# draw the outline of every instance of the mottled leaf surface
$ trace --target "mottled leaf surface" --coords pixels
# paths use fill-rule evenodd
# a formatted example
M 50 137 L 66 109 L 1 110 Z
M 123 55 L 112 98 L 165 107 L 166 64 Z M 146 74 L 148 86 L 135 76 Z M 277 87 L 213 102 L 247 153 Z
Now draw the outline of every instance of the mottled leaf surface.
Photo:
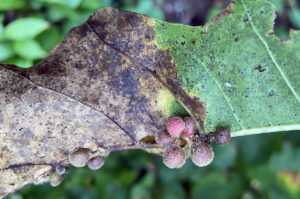
M 275 17 L 275 7 L 268 2 L 262 0 L 250 1 L 240 0 L 233 3 L 222 13 L 210 23 L 203 27 L 194 27 L 155 21 L 156 42 L 159 47 L 170 51 L 178 72 L 177 75 L 183 88 L 192 96 L 197 96 L 204 105 L 206 117 L 203 122 L 205 132 L 215 131 L 217 127 L 229 127 L 233 136 L 296 129 L 300 129 L 300 58 L 299 54 L 300 46 L 300 31 L 291 31 L 291 40 L 281 42 L 273 33 L 273 21 Z M 194 113 L 192 108 L 190 112 Z
M 300 129 L 300 69 L 299 65 L 300 33 L 296 31 L 291 32 L 291 40 L 283 42 L 273 35 L 272 24 L 274 17 L 274 6 L 262 0 L 250 1 L 238 0 L 204 27 L 193 27 L 177 24 L 172 24 L 152 19 L 148 17 L 128 12 L 123 12 L 110 8 L 100 10 L 85 23 L 71 30 L 43 61 L 29 69 L 22 69 L 15 66 L 4 64 L 0 64 L 0 195 L 4 196 L 35 180 L 46 173 L 56 164 L 68 164 L 68 154 L 78 148 L 87 148 L 104 155 L 116 149 L 157 147 L 148 139 L 164 126 L 166 118 L 172 114 L 185 115 L 189 114 L 197 119 L 199 131 L 205 133 L 216 130 L 219 126 L 229 128 L 234 136 L 287 130 Z

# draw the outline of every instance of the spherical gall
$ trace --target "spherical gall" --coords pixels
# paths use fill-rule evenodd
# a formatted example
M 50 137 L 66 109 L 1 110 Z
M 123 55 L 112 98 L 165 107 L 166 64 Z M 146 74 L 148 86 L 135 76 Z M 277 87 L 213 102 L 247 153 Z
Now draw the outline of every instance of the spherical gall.
M 212 161 L 214 157 L 214 153 L 210 145 L 203 143 L 195 143 L 192 145 L 191 152 L 191 158 L 194 164 L 200 167 L 203 167 L 209 165 Z
M 217 144 L 221 145 L 225 145 L 230 141 L 231 135 L 229 130 L 227 129 L 221 128 L 223 129 L 218 129 L 214 134 L 215 140 Z
M 89 168 L 93 170 L 96 170 L 102 167 L 104 163 L 104 157 L 99 156 L 95 156 L 97 157 L 94 157 L 89 160 L 88 161 L 87 163 Z
M 182 133 L 185 127 L 185 123 L 182 119 L 182 118 L 175 116 L 173 116 L 169 118 L 166 125 L 167 132 L 173 137 L 179 137 Z
M 163 157 L 163 161 L 166 166 L 170 168 L 179 168 L 183 166 L 185 162 L 186 158 L 183 149 L 176 145 L 172 145 L 168 147 L 164 153 Z
M 63 175 L 66 171 L 66 167 L 61 165 L 57 165 L 55 168 L 56 173 L 59 175 Z
M 194 135 L 194 134 L 196 130 L 196 122 L 193 118 L 189 117 L 185 117 L 185 119 L 184 117 L 185 127 L 182 134 L 187 137 L 189 137 L 193 135 Z
M 53 172 L 50 177 L 50 181 L 49 181 L 51 186 L 55 187 L 59 185 L 62 181 L 64 177 L 63 175 L 59 175 L 55 172 Z
M 70 154 L 69 155 L 69 160 L 72 165 L 76 167 L 84 167 L 88 161 L 89 159 L 90 150 L 85 148 L 82 148 Z
M 163 131 L 159 131 L 156 135 L 155 139 L 157 143 L 163 146 L 168 146 L 172 144 L 173 142 L 174 144 L 175 138 L 170 136 L 170 134 L 165 130 L 161 130 Z

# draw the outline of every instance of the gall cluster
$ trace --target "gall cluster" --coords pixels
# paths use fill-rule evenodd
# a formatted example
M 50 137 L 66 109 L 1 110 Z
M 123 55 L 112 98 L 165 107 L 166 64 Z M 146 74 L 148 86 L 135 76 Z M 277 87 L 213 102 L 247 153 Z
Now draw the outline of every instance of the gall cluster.
M 203 167 L 209 165 L 212 161 L 214 157 L 214 153 L 211 146 L 209 144 L 213 141 L 220 145 L 226 145 L 230 140 L 230 133 L 228 129 L 219 129 L 215 132 L 207 134 L 198 134 L 196 126 L 196 122 L 193 118 L 189 117 L 182 118 L 177 116 L 171 116 L 167 121 L 165 130 L 159 131 L 156 135 L 155 139 L 157 143 L 165 148 L 163 156 L 163 161 L 166 166 L 170 168 L 179 168 L 183 166 L 187 158 L 191 158 L 192 162 L 199 167 Z M 103 166 L 105 157 L 97 155 L 87 148 L 81 148 L 69 154 L 69 160 L 70 164 L 76 167 L 83 167 L 87 165 L 91 170 L 97 170 Z M 65 175 L 69 170 L 68 166 L 64 165 L 55 165 L 50 172 L 47 172 L 35 178 L 34 184 L 40 184 L 46 182 L 50 182 L 51 186 L 57 187 L 62 181 Z
M 213 141 L 220 145 L 226 145 L 230 140 L 230 134 L 229 130 L 225 129 L 218 129 L 216 132 L 203 135 L 203 134 L 196 133 L 196 122 L 193 118 L 189 117 L 182 118 L 177 116 L 171 116 L 167 121 L 166 126 L 166 130 L 159 131 L 156 135 L 155 139 L 157 143 L 165 147 L 166 147 L 163 156 L 163 161 L 166 166 L 170 168 L 179 168 L 183 166 L 187 158 L 191 158 L 192 162 L 199 167 L 203 167 L 209 165 L 212 161 L 214 157 L 214 153 L 212 148 L 209 144 Z
M 104 163 L 104 157 L 102 156 L 93 156 L 93 155 L 89 149 L 83 148 L 81 148 L 69 154 L 69 160 L 70 164 L 76 167 L 83 167 L 87 165 L 92 170 L 96 170 L 102 167 Z M 56 165 L 50 172 L 47 176 L 43 176 L 43 178 L 40 178 L 35 181 L 35 184 L 40 184 L 44 182 L 49 181 L 50 185 L 54 187 L 58 186 L 62 181 L 64 177 L 64 173 L 65 174 L 69 172 L 69 167 L 62 165 Z

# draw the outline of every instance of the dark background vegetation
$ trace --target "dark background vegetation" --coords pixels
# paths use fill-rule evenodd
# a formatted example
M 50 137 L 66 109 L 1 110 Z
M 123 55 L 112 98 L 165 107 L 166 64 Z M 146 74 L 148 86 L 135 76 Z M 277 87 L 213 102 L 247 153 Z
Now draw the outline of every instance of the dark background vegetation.
M 212 164 L 205 168 L 199 168 L 193 165 L 190 160 L 180 169 L 172 170 L 165 167 L 160 156 L 149 154 L 140 150 L 113 152 L 106 160 L 104 167 L 97 171 L 91 171 L 86 168 L 71 168 L 70 172 L 59 187 L 54 188 L 47 184 L 37 186 L 29 185 L 8 198 L 15 199 L 55 199 L 74 198 L 91 199 L 95 198 L 120 199 L 124 198 L 141 199 L 153 198 L 158 199 L 181 199 L 185 198 L 230 199 L 238 198 L 247 199 L 258 199 L 262 198 L 279 199 L 300 198 L 300 132 L 294 132 L 247 136 L 232 139 L 231 143 L 225 147 L 213 146 L 216 158 Z M 0 0 L 0 62 L 17 64 L 22 67 L 30 67 L 44 57 L 63 37 L 71 28 L 82 23 L 99 8 L 109 6 L 144 14 L 162 20 L 193 25 L 202 25 L 223 10 L 229 2 L 224 0 Z M 275 33 L 284 40 L 289 38 L 289 29 L 300 29 L 300 3 L 295 0 L 270 0 L 277 8 L 277 17 L 275 25 Z M 5 32 L 19 32 L 26 34 L 25 28 L 32 27 L 34 34 L 23 40 L 19 38 L 7 37 Z M 33 18 L 40 18 L 42 22 L 47 25 L 42 28 L 34 28 L 29 19 L 26 23 L 21 19 Z M 17 25 L 11 25 L 17 21 Z

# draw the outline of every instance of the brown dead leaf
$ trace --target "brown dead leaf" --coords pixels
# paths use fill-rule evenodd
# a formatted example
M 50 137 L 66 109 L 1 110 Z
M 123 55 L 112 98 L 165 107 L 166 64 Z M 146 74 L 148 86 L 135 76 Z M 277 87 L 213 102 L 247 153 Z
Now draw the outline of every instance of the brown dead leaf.
M 160 50 L 155 46 L 152 21 L 148 17 L 127 12 L 121 12 L 115 9 L 109 8 L 100 10 L 84 24 L 71 30 L 64 39 L 45 59 L 35 66 L 29 69 L 22 69 L 8 64 L 0 64 L 0 159 L 0 196 L 5 196 L 34 181 L 48 172 L 57 164 L 68 164 L 68 154 L 78 148 L 86 148 L 105 154 L 116 148 L 143 148 L 145 138 L 155 135 L 164 125 L 165 119 L 169 116 L 159 104 L 159 93 L 168 93 L 172 95 L 188 108 L 194 110 L 195 116 L 199 121 L 203 121 L 203 108 L 199 101 L 191 99 L 180 86 L 174 65 L 168 52 Z M 155 147 L 156 145 L 149 144 L 145 147 Z

